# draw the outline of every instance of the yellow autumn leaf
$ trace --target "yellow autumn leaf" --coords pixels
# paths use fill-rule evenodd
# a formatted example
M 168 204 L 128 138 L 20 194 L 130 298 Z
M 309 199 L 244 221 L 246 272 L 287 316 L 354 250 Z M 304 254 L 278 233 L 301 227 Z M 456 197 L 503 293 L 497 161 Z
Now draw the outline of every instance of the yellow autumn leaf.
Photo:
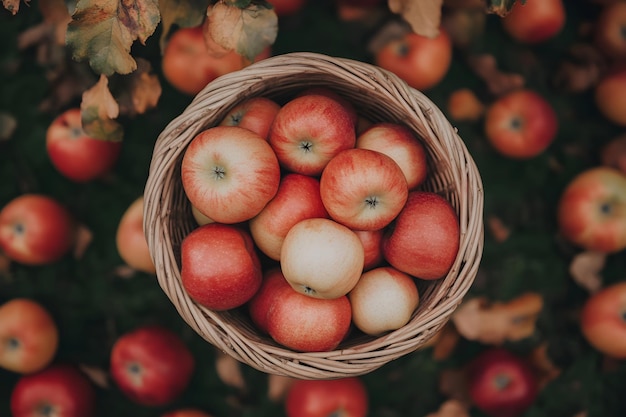
M 443 0 L 388 0 L 388 6 L 391 11 L 396 14 L 401 15 L 404 20 L 409 24 L 414 32 L 420 35 L 432 38 L 438 36 L 441 19 Z
M 122 140 L 123 134 L 123 130 L 120 124 L 115 121 L 119 114 L 119 105 L 111 93 L 108 86 L 108 79 L 105 75 L 101 75 L 99 81 L 92 87 L 83 93 L 81 105 L 81 115 L 83 130 L 92 137 L 104 140 L 118 141 Z

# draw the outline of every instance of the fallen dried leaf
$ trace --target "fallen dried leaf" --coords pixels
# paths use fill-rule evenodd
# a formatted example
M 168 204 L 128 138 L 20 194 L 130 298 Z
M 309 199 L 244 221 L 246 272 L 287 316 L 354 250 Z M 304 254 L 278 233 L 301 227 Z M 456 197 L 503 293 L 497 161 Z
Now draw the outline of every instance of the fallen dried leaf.
M 217 351 L 216 366 L 216 371 L 221 381 L 227 385 L 235 388 L 241 391 L 246 391 L 246 383 L 241 368 L 241 363 L 231 356 L 219 350 Z
M 467 375 L 464 369 L 443 369 L 439 376 L 439 388 L 440 392 L 449 398 L 454 400 L 464 407 L 469 407 L 472 402 L 469 392 L 469 388 L 467 380 Z
M 481 39 L 484 33 L 487 15 L 482 8 L 462 8 L 450 10 L 443 15 L 441 25 L 450 37 L 454 45 L 460 48 L 464 48 L 468 47 L 475 41 Z
M 500 218 L 493 216 L 488 216 L 487 222 L 488 228 L 491 234 L 497 242 L 501 243 L 505 241 L 509 238 L 510 234 L 510 230 L 504 223 Z
M 273 374 L 269 374 L 268 379 L 268 398 L 273 402 L 279 402 L 283 400 L 289 389 L 295 380 L 295 379 L 290 377 L 281 375 Z
M 391 12 L 401 15 L 404 20 L 408 22 L 414 32 L 420 35 L 432 38 L 436 37 L 439 33 L 441 19 L 443 0 L 422 0 L 418 1 L 412 0 L 388 0 L 388 5 Z
M 533 349 L 528 356 L 528 360 L 534 369 L 536 374 L 540 389 L 559 376 L 561 372 L 561 369 L 557 367 L 548 355 L 548 347 L 547 343 L 542 343 Z
M 560 90 L 568 92 L 577 93 L 586 91 L 594 87 L 606 72 L 608 63 L 606 57 L 593 45 L 589 43 L 579 43 L 571 45 L 568 49 L 567 53 L 554 73 L 552 83 Z
M 599 252 L 589 251 L 585 251 L 577 254 L 572 260 L 569 266 L 569 272 L 575 282 L 590 293 L 596 293 L 603 285 L 603 280 L 601 273 L 604 268 L 606 262 L 607 254 Z
M 91 243 L 93 239 L 93 233 L 85 224 L 81 224 L 77 226 L 75 240 L 73 251 L 74 259 L 81 259 Z
M 525 82 L 524 78 L 519 74 L 503 72 L 499 68 L 495 57 L 490 54 L 481 54 L 468 57 L 468 64 L 478 77 L 484 81 L 491 94 L 498 96 L 519 88 L 523 87 Z
M 9 113 L 5 112 L 0 112 L 0 141 L 4 141 L 8 140 L 12 137 L 14 132 L 17 127 L 17 121 L 13 115 Z
M 468 417 L 470 416 L 467 405 L 455 399 L 448 399 L 440 405 L 439 409 L 435 412 L 429 414 L 425 417 Z
M 110 388 L 110 385 L 108 372 L 101 368 L 89 365 L 84 364 L 80 364 L 79 368 L 87 377 L 93 384 L 101 388 L 106 389 Z

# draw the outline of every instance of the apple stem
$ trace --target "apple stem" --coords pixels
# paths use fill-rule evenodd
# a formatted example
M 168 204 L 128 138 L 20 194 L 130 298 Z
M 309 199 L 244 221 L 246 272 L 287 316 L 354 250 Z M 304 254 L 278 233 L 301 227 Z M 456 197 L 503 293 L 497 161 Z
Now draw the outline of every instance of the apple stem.
M 306 153 L 311 152 L 311 148 L 313 147 L 313 143 L 311 141 L 305 140 L 300 143 L 300 148 Z
M 504 389 L 509 385 L 511 381 L 509 377 L 508 376 L 503 374 L 500 374 L 495 377 L 494 383 L 497 389 L 500 390 Z
M 55 414 L 54 411 L 55 411 L 53 406 L 49 404 L 45 403 L 38 407 L 38 415 L 42 416 L 47 417 L 53 416 Z
M 21 235 L 24 233 L 25 229 L 24 225 L 21 223 L 16 223 L 14 226 L 14 231 L 17 235 Z
M 224 168 L 219 166 L 215 166 L 212 170 L 215 179 L 223 179 L 225 176 L 225 172 Z
M 374 209 L 378 204 L 379 200 L 374 196 L 373 196 L 365 199 L 365 202 L 369 208 Z
M 335 410 L 331 412 L 328 416 L 329 417 L 342 417 L 346 415 L 346 414 L 342 408 Z
M 607 215 L 611 214 L 612 210 L 612 205 L 609 203 L 603 203 L 600 208 L 601 211 L 603 215 Z
M 310 295 L 315 293 L 315 290 L 308 286 L 304 286 L 304 293 Z
M 19 349 L 20 345 L 20 344 L 19 340 L 13 337 L 10 338 L 5 341 L 5 347 L 9 350 L 15 350 Z
M 522 119 L 518 117 L 513 117 L 515 118 L 511 119 L 510 126 L 513 130 L 519 130 L 523 127 L 523 123 Z

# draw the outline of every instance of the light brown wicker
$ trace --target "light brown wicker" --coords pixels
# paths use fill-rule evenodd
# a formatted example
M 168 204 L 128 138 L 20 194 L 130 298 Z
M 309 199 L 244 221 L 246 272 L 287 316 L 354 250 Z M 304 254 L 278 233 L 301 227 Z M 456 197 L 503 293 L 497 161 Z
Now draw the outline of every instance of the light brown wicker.
M 291 53 L 262 60 L 244 69 L 221 77 L 208 84 L 193 100 L 180 116 L 172 120 L 157 139 L 145 188 L 144 226 L 149 248 L 157 269 L 158 282 L 181 316 L 200 336 L 224 352 L 260 371 L 303 379 L 328 379 L 363 375 L 421 347 L 446 323 L 469 289 L 477 272 L 483 249 L 483 190 L 479 172 L 463 141 L 439 109 L 424 94 L 409 87 L 395 75 L 367 63 L 313 53 Z M 372 121 L 391 121 L 407 125 L 420 137 L 428 151 L 430 175 L 424 189 L 440 193 L 452 203 L 459 215 L 461 232 L 460 249 L 455 263 L 447 276 L 437 281 L 420 282 L 420 305 L 409 323 L 400 329 L 376 338 L 368 336 L 351 336 L 334 351 L 313 353 L 292 351 L 274 343 L 270 338 L 260 334 L 243 311 L 214 312 L 199 306 L 190 299 L 181 285 L 179 248 L 182 240 L 196 225 L 180 182 L 180 163 L 187 145 L 197 133 L 216 124 L 234 104 L 252 96 L 267 96 L 282 102 L 306 87 L 325 86 L 333 89 L 352 101 L 359 113 Z

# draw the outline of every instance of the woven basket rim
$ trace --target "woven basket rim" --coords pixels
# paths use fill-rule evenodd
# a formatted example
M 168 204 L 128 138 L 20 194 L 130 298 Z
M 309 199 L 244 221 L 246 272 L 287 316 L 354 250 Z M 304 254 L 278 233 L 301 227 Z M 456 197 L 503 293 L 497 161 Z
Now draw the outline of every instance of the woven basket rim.
M 479 172 L 470 154 L 456 130 L 432 101 L 421 92 L 412 88 L 392 73 L 368 63 L 311 52 L 293 52 L 264 59 L 245 68 L 222 76 L 208 84 L 190 103 L 184 111 L 167 125 L 156 140 L 144 193 L 144 228 L 149 249 L 156 267 L 158 282 L 183 319 L 201 336 L 222 351 L 261 371 L 306 379 L 324 379 L 365 374 L 421 347 L 444 326 L 471 286 L 479 267 L 483 246 L 483 190 Z M 373 112 L 387 112 L 383 103 L 406 112 L 406 118 L 399 116 L 427 145 L 428 150 L 446 178 L 438 179 L 439 170 L 433 172 L 433 182 L 446 192 L 445 187 L 451 187 L 461 228 L 461 244 L 457 259 L 448 275 L 440 280 L 428 296 L 431 301 L 425 306 L 421 305 L 411 322 L 403 328 L 376 338 L 362 338 L 354 346 L 347 341 L 331 352 L 296 352 L 276 344 L 263 335 L 255 336 L 229 314 L 213 312 L 194 303 L 182 288 L 175 252 L 171 244 L 173 238 L 180 240 L 182 236 L 173 236 L 166 226 L 177 206 L 171 202 L 176 191 L 175 177 L 182 153 L 193 136 L 216 122 L 232 106 L 251 95 L 268 94 L 287 94 L 300 86 L 335 84 L 334 88 L 343 88 L 363 102 L 363 107 Z M 376 99 L 385 100 L 377 106 Z

